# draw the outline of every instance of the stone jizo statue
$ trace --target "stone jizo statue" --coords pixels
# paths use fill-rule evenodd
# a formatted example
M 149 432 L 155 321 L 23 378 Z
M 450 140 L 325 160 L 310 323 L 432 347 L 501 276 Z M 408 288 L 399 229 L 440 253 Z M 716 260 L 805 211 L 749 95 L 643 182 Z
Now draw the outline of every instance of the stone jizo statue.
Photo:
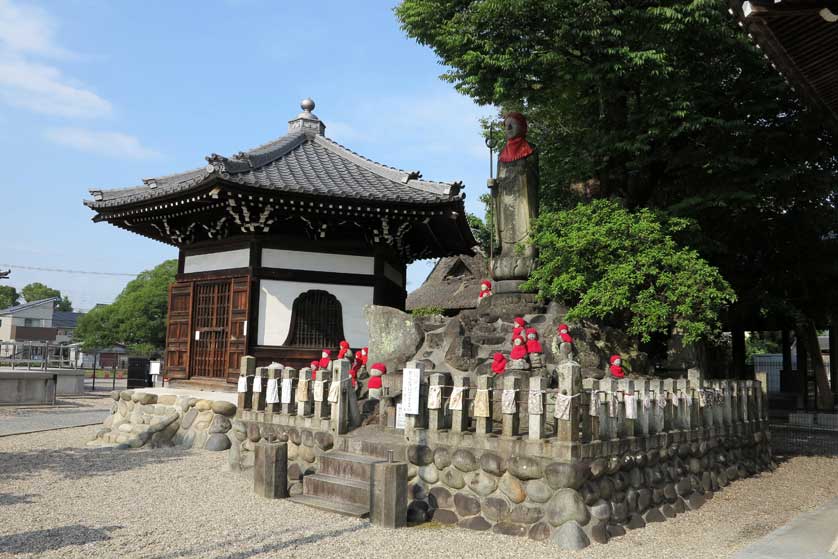
M 492 277 L 496 282 L 511 280 L 516 284 L 526 280 L 535 266 L 536 250 L 527 243 L 532 223 L 538 214 L 538 159 L 536 151 L 526 140 L 528 126 L 525 117 L 519 113 L 513 112 L 506 115 L 504 122 L 505 134 L 507 141 L 499 157 L 497 179 L 489 179 L 489 186 L 492 193 L 497 251 L 493 256 L 491 264 Z M 516 289 L 502 289 L 502 285 L 498 285 L 498 291 L 513 291 Z

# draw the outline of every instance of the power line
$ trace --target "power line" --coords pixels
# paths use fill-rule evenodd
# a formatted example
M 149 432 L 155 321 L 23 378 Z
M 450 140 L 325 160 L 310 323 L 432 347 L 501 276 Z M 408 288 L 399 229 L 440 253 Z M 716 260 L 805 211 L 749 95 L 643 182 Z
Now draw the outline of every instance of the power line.
M 121 273 L 107 272 L 89 271 L 65 269 L 24 266 L 12 264 L 0 264 L 0 268 L 5 267 L 13 269 L 17 269 L 33 271 L 54 272 L 87 275 L 110 276 L 136 277 L 139 274 L 133 273 Z

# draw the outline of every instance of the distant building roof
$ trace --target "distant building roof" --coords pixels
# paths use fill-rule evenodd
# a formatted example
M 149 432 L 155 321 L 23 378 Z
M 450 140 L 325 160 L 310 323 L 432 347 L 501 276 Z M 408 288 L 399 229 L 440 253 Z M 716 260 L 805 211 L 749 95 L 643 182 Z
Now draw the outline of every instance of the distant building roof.
M 53 315 L 53 327 L 56 328 L 71 329 L 75 328 L 79 317 L 83 316 L 84 313 L 79 312 L 59 311 L 55 311 Z
M 436 264 L 426 279 L 420 287 L 409 294 L 406 301 L 406 309 L 411 310 L 419 308 L 437 307 L 449 310 L 458 310 L 476 308 L 480 289 L 480 282 L 488 277 L 487 259 L 477 251 L 475 256 L 460 255 L 441 258 Z
M 13 314 L 24 310 L 42 305 L 48 303 L 54 303 L 60 300 L 58 296 L 49 298 L 28 302 L 3 309 L 0 309 L 0 314 L 4 315 Z

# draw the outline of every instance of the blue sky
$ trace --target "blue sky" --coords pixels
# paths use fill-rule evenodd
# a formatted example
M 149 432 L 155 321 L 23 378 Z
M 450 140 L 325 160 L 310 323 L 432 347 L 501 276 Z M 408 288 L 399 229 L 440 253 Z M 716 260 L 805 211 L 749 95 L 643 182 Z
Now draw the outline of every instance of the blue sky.
M 404 36 L 392 11 L 393 1 L 282 2 L 253 0 L 120 2 L 83 0 L 40 2 L 0 0 L 0 161 L 4 170 L 0 183 L 4 237 L 0 250 L 0 268 L 9 265 L 132 274 L 176 256 L 176 249 L 89 219 L 93 214 L 81 204 L 89 189 L 137 185 L 141 179 L 195 168 L 211 153 L 229 154 L 264 143 L 287 132 L 287 122 L 299 112 L 299 100 L 311 95 L 331 138 L 372 159 L 404 169 L 419 169 L 427 179 L 465 182 L 467 210 L 483 215 L 477 198 L 485 189 L 489 157 L 479 134 L 479 116 L 492 114 L 491 108 L 477 106 L 437 77 L 444 71 L 431 51 Z M 130 278 L 13 269 L 10 284 L 19 288 L 35 280 L 59 289 L 82 310 L 113 299 Z M 409 268 L 409 289 L 419 286 L 433 263 L 420 261 Z

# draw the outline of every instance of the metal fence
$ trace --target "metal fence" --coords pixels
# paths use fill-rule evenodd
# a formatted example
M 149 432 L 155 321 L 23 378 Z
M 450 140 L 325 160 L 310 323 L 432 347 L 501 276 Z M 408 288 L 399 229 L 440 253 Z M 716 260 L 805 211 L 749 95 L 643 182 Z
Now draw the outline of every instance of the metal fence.
M 9 367 L 13 369 L 24 368 L 28 370 L 71 369 L 77 368 L 77 347 L 68 345 L 45 342 L 31 341 L 27 342 L 0 342 L 0 366 Z

